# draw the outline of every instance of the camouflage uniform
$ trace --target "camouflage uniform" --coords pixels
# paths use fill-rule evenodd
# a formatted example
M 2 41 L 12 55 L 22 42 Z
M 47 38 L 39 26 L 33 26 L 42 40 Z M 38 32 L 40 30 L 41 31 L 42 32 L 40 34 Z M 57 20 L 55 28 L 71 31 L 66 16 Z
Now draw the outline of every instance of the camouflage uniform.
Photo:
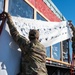
M 71 28 L 73 32 L 72 43 L 73 52 L 75 55 L 75 28 L 71 23 L 70 28 Z
M 21 65 L 21 71 L 19 75 L 47 75 L 46 64 L 45 66 L 46 60 L 46 55 L 44 46 L 41 44 L 40 43 L 40 42 L 36 40 L 30 41 L 28 41 L 25 37 L 21 36 L 15 27 L 12 20 L 10 15 L 8 13 L 8 23 L 7 21 L 10 31 L 10 32 L 14 40 L 19 46 L 20 47 L 22 52 Z

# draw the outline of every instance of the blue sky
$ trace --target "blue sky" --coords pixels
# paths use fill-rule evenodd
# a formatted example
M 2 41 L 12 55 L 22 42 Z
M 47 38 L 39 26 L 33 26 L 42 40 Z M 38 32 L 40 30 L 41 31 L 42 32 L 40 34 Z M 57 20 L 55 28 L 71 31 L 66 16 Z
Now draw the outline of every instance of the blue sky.
M 72 22 L 75 26 L 75 0 L 52 0 L 52 1 L 56 6 L 63 15 L 67 20 L 72 20 Z

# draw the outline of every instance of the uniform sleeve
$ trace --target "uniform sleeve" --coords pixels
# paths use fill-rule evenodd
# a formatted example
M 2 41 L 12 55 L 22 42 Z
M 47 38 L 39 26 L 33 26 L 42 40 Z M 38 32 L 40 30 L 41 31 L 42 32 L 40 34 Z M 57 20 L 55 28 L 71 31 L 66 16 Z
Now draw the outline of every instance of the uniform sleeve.
M 8 21 L 7 21 L 10 31 L 11 35 L 16 43 L 18 44 L 20 48 L 22 48 L 28 44 L 29 42 L 26 38 L 19 34 L 19 33 L 14 25 L 14 24 L 10 15 L 9 13 L 8 15 Z

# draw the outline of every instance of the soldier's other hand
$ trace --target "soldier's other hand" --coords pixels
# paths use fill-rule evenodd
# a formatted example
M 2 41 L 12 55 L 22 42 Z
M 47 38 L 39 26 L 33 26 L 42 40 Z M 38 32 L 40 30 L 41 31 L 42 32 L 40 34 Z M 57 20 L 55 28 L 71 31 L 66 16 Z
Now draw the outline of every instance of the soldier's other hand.
M 73 26 L 72 22 L 70 20 L 68 25 L 71 27 Z
M 6 18 L 7 16 L 7 12 L 1 12 L 3 13 Z
M 8 18 L 12 16 L 7 12 L 4 12 L 3 12 L 5 16 L 6 14 L 7 19 Z
M 0 20 L 4 20 L 2 19 L 6 18 L 6 15 L 3 11 L 0 15 Z

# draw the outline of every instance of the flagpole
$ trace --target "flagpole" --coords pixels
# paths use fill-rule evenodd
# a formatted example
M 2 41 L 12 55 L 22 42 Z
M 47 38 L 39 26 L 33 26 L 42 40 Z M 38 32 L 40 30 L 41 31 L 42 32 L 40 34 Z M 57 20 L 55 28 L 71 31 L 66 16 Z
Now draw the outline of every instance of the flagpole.
M 9 0 L 4 0 L 4 4 L 3 11 L 8 12 L 8 10 Z

